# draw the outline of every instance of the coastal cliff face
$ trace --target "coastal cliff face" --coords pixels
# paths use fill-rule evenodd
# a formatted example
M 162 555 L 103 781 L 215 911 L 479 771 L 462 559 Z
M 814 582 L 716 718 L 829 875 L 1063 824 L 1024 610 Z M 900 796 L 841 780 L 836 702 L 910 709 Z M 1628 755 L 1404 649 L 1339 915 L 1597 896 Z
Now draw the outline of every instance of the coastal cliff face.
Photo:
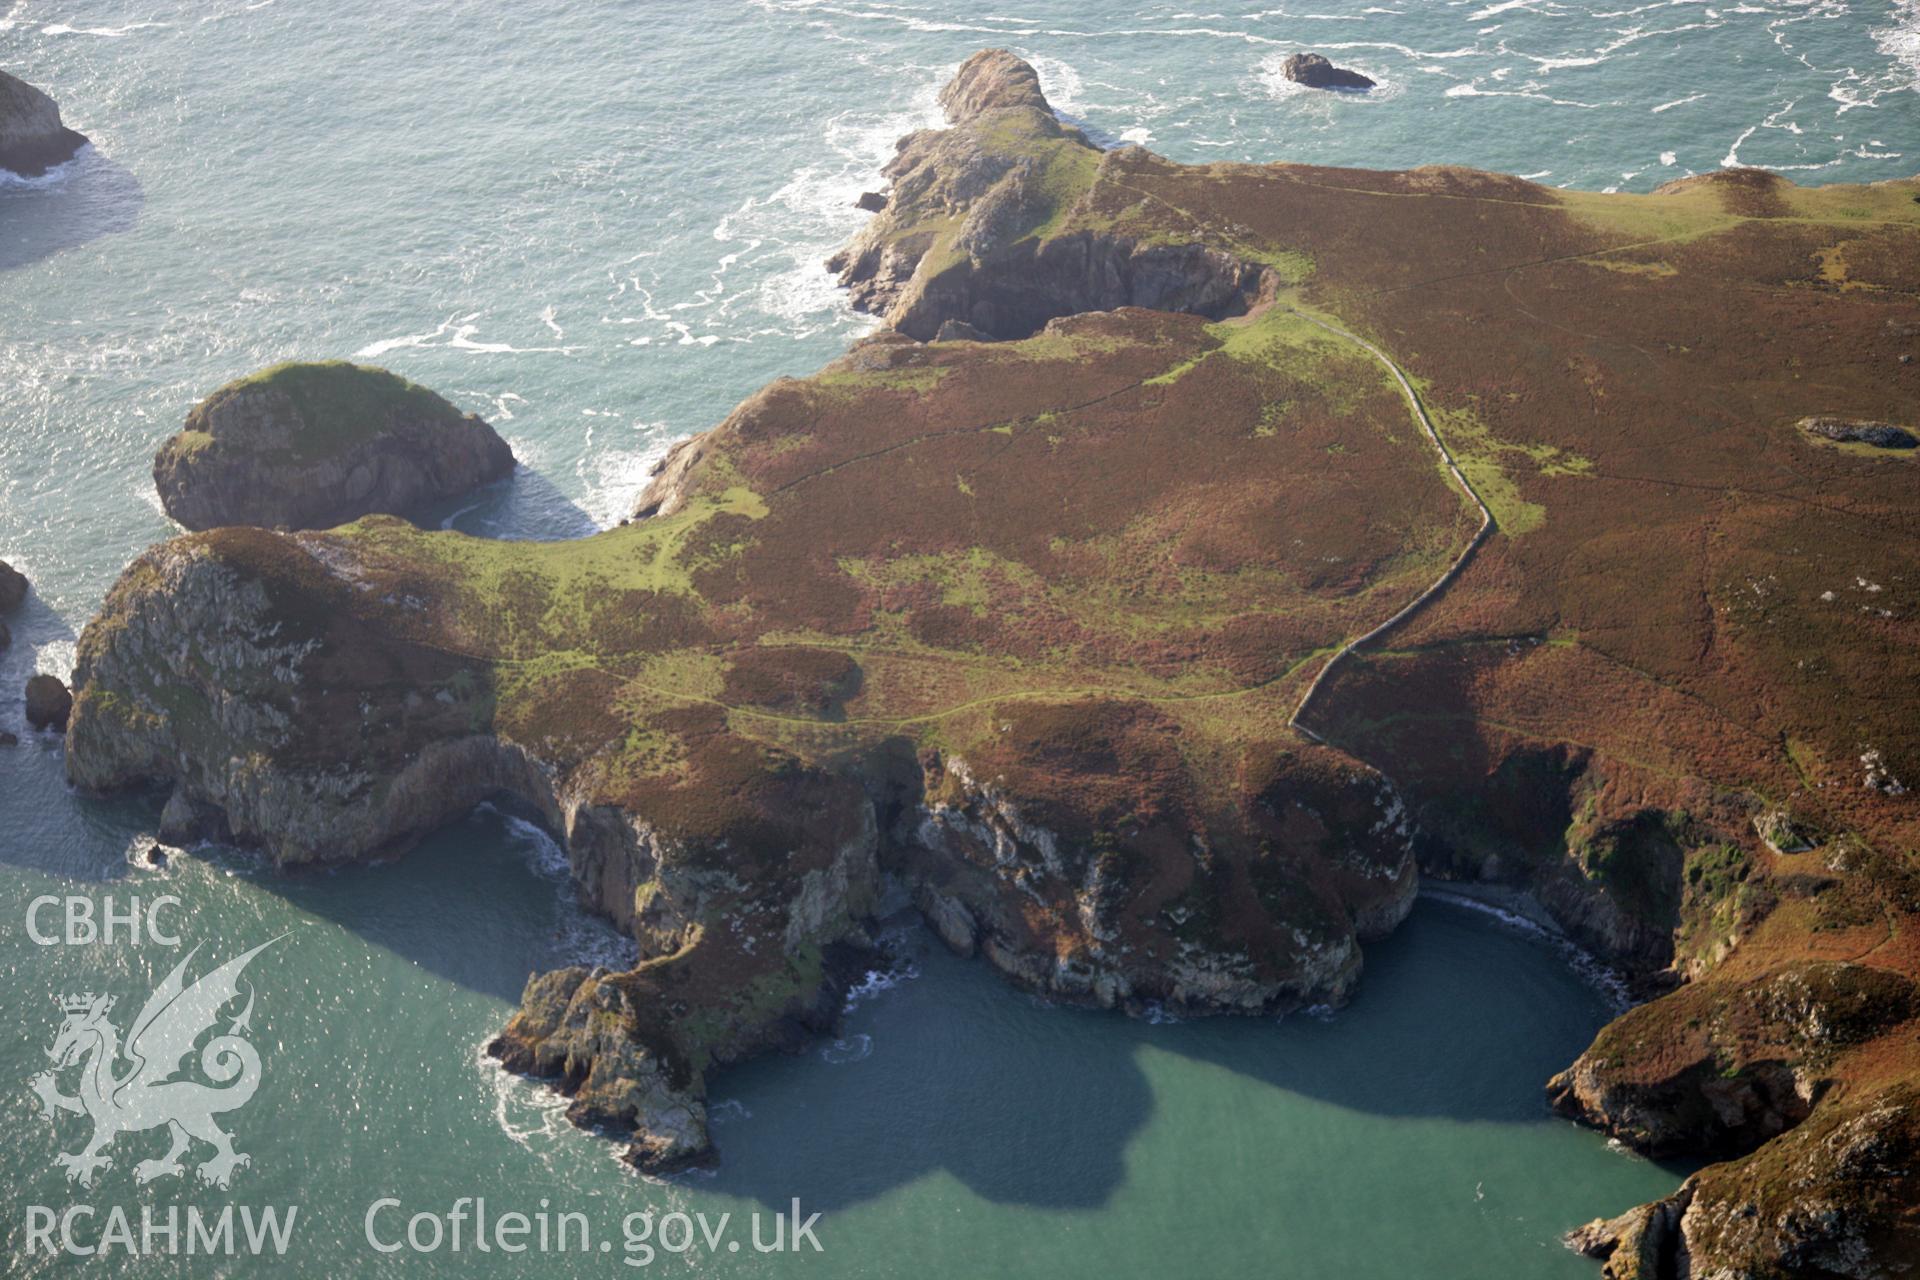
M 299 529 L 332 527 L 369 514 L 403 515 L 510 475 L 515 465 L 511 449 L 484 421 L 460 411 L 438 395 L 383 370 L 337 362 L 280 364 L 222 387 L 196 406 L 184 427 L 157 453 L 152 474 L 167 514 L 193 531 L 238 524 Z
M 71 159 L 88 141 L 85 136 L 63 125 L 57 104 L 44 91 L 0 70 L 0 168 L 27 177 L 38 177 Z
M 1920 182 L 1811 190 L 1742 170 L 1648 196 L 1585 196 L 1473 171 L 1174 165 L 1135 148 L 1101 154 L 1053 117 L 1024 63 L 987 53 L 969 61 L 944 98 L 953 127 L 904 140 L 885 207 L 839 262 L 857 301 L 891 322 L 812 378 L 775 381 L 665 460 L 631 524 L 575 543 L 502 545 L 375 518 L 320 534 L 225 529 L 171 541 L 134 563 L 82 640 L 68 770 L 88 788 L 168 783 L 174 822 L 259 843 L 287 862 L 354 858 L 404 845 L 487 793 L 513 795 L 563 836 L 586 900 L 633 932 L 644 958 L 632 972 L 537 974 L 495 1054 L 572 1092 L 577 1120 L 630 1132 L 635 1163 L 665 1170 L 706 1159 L 704 1072 L 828 1026 L 861 953 L 879 881 L 891 875 L 946 941 L 1049 996 L 1126 1009 L 1277 1010 L 1350 992 L 1365 942 L 1405 916 L 1418 874 L 1522 887 L 1648 996 L 1552 1084 L 1555 1104 L 1645 1150 L 1715 1159 L 1671 1199 L 1579 1235 L 1617 1276 L 1877 1275 L 1920 1250 L 1906 1144 L 1915 1127 L 1920 728 L 1910 713 L 1920 651 L 1907 542 L 1920 528 L 1906 452 L 1811 437 L 1796 424 L 1821 415 L 1907 427 L 1920 392 L 1900 318 L 1920 291 Z M 1446 576 L 1481 521 L 1441 468 L 1389 364 L 1404 373 L 1498 530 L 1434 600 L 1345 659 L 1303 704 L 1326 660 Z

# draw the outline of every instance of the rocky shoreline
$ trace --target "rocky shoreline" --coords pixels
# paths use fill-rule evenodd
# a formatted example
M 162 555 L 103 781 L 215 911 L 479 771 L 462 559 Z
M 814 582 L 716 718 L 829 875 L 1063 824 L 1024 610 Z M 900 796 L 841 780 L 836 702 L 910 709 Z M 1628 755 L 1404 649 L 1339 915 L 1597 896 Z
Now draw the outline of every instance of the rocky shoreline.
M 1585 197 L 1464 169 L 1381 174 L 1290 166 L 1178 166 L 1135 147 L 1104 153 L 1054 116 L 1027 64 L 995 50 L 971 57 L 942 95 L 950 126 L 902 139 L 879 210 L 832 266 L 884 328 L 812 378 L 776 381 L 664 459 L 630 524 L 573 544 L 491 544 L 375 516 L 329 533 L 222 527 L 161 544 L 132 564 L 80 641 L 68 775 L 88 790 L 167 785 L 166 827 L 259 845 L 285 866 L 397 852 L 490 796 L 514 796 L 560 838 L 585 901 L 636 938 L 636 968 L 537 973 L 491 1053 L 566 1090 L 575 1121 L 622 1136 L 635 1167 L 662 1174 L 713 1160 L 704 1103 L 708 1072 L 830 1029 L 890 876 L 947 944 L 1048 997 L 1130 1011 L 1269 1013 L 1349 995 L 1367 942 L 1405 919 L 1422 877 L 1508 885 L 1647 996 L 1550 1085 L 1554 1105 L 1642 1150 L 1717 1159 L 1669 1199 L 1578 1233 L 1612 1276 L 1856 1274 L 1913 1250 L 1915 1088 L 1914 799 L 1872 780 L 1914 773 L 1915 727 L 1886 707 L 1916 670 L 1900 617 L 1876 615 L 1884 538 L 1752 496 L 1737 476 L 1699 475 L 1673 501 L 1604 487 L 1636 465 L 1716 467 L 1724 457 L 1671 452 L 1675 415 L 1712 416 L 1752 369 L 1704 339 L 1659 361 L 1650 342 L 1579 337 L 1659 307 L 1695 307 L 1674 324 L 1803 326 L 1883 355 L 1890 294 L 1795 287 L 1792 310 L 1767 311 L 1762 283 L 1809 262 L 1813 236 L 1870 235 L 1895 286 L 1920 229 L 1905 188 L 1813 194 L 1743 170 L 1652 196 Z M 1499 515 L 1502 534 L 1384 650 L 1343 664 L 1306 739 L 1288 720 L 1318 664 L 1425 588 L 1477 525 L 1427 454 L 1396 386 L 1342 330 L 1403 363 Z M 1877 372 L 1844 387 L 1779 382 L 1782 416 L 1720 428 L 1784 450 L 1778 427 L 1843 398 L 1878 422 L 1904 394 Z M 1912 512 L 1895 467 L 1803 444 L 1793 462 L 1888 512 Z M 1843 548 L 1863 606 L 1839 611 L 1806 579 L 1779 546 Z M 1527 295 L 1558 320 L 1515 319 L 1511 293 L 1546 263 L 1578 286 Z M 1738 491 L 1706 538 L 1699 491 Z M 1642 227 L 1656 215 L 1692 231 L 1649 248 Z M 1644 631 L 1618 624 L 1663 609 L 1670 578 L 1681 604 Z M 1660 557 L 1699 542 L 1710 568 Z M 1728 728 L 1765 691 L 1761 720 Z

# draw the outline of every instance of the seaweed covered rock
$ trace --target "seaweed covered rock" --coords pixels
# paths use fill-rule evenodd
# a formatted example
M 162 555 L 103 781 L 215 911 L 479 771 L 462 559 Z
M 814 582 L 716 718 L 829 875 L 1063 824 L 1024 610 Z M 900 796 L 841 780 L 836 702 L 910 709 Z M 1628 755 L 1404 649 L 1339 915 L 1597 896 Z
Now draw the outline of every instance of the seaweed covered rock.
M 297 529 L 333 527 L 370 514 L 406 515 L 510 475 L 515 465 L 511 449 L 483 420 L 462 412 L 435 393 L 381 369 L 336 362 L 279 364 L 219 388 L 194 409 L 186 424 L 156 455 L 152 474 L 167 514 L 192 530 L 239 524 Z
M 70 159 L 89 142 L 85 136 L 63 125 L 57 103 L 43 91 L 5 72 L 0 70 L 0 168 L 25 177 L 38 177 Z

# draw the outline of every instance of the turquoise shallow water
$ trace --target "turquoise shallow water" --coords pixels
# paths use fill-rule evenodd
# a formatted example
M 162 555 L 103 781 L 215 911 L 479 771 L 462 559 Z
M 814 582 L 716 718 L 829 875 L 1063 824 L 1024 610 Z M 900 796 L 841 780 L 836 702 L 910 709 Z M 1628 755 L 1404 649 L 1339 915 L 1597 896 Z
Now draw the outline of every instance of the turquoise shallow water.
M 495 421 L 526 464 L 514 481 L 444 515 L 461 529 L 504 536 L 567 537 L 619 518 L 658 453 L 772 377 L 815 369 L 866 326 L 839 301 L 818 262 L 860 224 L 852 205 L 905 129 L 934 121 L 933 90 L 972 48 L 1003 43 L 1033 58 L 1054 101 L 1105 141 L 1141 141 L 1175 158 L 1477 164 L 1586 188 L 1641 189 L 1733 160 L 1785 168 L 1799 181 L 1868 181 L 1920 170 L 1920 5 L 1836 0 L 1248 5 L 1035 3 L 441 4 L 0 0 L 0 64 L 50 89 L 97 147 L 47 182 L 0 184 L 0 551 L 38 584 L 0 666 L 0 727 L 18 730 L 24 675 L 70 668 L 74 637 L 128 558 L 171 530 L 150 494 L 149 458 L 201 394 L 238 373 L 289 356 L 377 359 Z M 359 1234 L 366 1203 L 389 1192 L 413 1211 L 480 1194 L 504 1209 L 581 1208 L 610 1232 L 635 1207 L 743 1213 L 798 1196 L 821 1220 L 822 1259 L 661 1258 L 658 1269 L 851 1275 L 1590 1276 L 1556 1241 L 1567 1226 L 1667 1190 L 1676 1178 L 1545 1115 L 1538 1087 L 1604 1020 L 1605 1006 L 1550 947 L 1432 904 L 1371 957 L 1362 999 L 1332 1019 L 1152 1026 L 1032 1005 L 974 966 L 922 953 L 914 976 L 858 1006 L 846 1041 L 723 1076 L 722 1172 L 667 1187 L 640 1182 L 558 1118 L 546 1094 L 493 1073 L 476 1056 L 529 971 L 617 945 L 575 911 L 543 839 L 485 812 L 395 865 L 295 880 L 259 875 L 245 859 L 185 860 L 164 876 L 127 866 L 155 814 L 146 800 L 83 801 L 63 789 L 56 746 L 31 740 L 0 752 L 0 1018 L 22 1031 L 0 1047 L 0 1223 L 14 1274 L 51 1269 L 18 1253 L 25 1206 L 71 1200 L 50 1159 L 84 1130 L 43 1121 L 25 1087 L 58 1020 L 50 995 L 90 987 L 135 1002 L 172 953 L 121 947 L 38 948 L 24 935 L 24 902 L 39 893 L 178 893 L 186 937 L 220 956 L 291 929 L 256 965 L 266 1085 L 233 1127 L 256 1160 L 230 1192 L 136 1192 L 121 1169 L 89 1196 L 100 1207 L 178 1200 L 303 1206 L 284 1274 L 617 1274 L 624 1253 L 527 1261 L 373 1254 Z M 1366 100 L 1294 91 L 1275 69 L 1300 47 L 1320 48 L 1383 82 Z M 107 1267 L 128 1274 L 204 1274 L 203 1265 L 154 1258 Z

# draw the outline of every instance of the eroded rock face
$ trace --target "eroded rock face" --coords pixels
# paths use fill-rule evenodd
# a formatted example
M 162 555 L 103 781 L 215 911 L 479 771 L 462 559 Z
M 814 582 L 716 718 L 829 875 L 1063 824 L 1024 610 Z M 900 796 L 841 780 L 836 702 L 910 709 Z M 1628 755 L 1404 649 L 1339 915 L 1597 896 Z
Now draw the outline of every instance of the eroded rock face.
M 371 514 L 405 515 L 510 475 L 515 465 L 510 447 L 479 417 L 463 413 L 434 393 L 379 369 L 334 362 L 276 366 L 221 388 L 196 407 L 184 427 L 156 454 L 153 478 L 168 514 L 191 530 L 239 524 L 298 529 L 331 527 Z
M 959 954 L 979 953 L 1017 984 L 1053 998 L 1139 1012 L 1156 1006 L 1188 1013 L 1267 1011 L 1345 1001 L 1362 967 L 1358 940 L 1383 936 L 1404 919 L 1417 891 L 1409 821 L 1390 782 L 1338 753 L 1317 747 L 1295 757 L 1253 763 L 1254 789 L 1246 798 L 1250 835 L 1268 840 L 1250 857 L 1242 840 L 1216 848 L 1189 814 L 1103 818 L 1087 797 L 1102 781 L 1076 770 L 1049 778 L 1020 749 L 1023 735 L 1038 746 L 1043 735 L 1070 732 L 1096 757 L 1111 753 L 1144 770 L 1166 726 L 1139 712 L 1091 723 L 1080 709 L 1062 708 L 1035 717 L 1045 726 L 1010 722 L 1011 753 L 976 761 L 924 752 L 918 799 L 905 809 L 894 845 L 896 865 L 933 930 Z
M 85 136 L 63 125 L 57 104 L 46 93 L 0 70 L 0 168 L 27 177 L 38 177 L 70 159 L 89 142 Z
M 1286 79 L 1315 88 L 1362 90 L 1374 87 L 1376 82 L 1361 73 L 1336 66 L 1321 54 L 1303 53 L 1289 56 L 1282 65 L 1282 73 Z

